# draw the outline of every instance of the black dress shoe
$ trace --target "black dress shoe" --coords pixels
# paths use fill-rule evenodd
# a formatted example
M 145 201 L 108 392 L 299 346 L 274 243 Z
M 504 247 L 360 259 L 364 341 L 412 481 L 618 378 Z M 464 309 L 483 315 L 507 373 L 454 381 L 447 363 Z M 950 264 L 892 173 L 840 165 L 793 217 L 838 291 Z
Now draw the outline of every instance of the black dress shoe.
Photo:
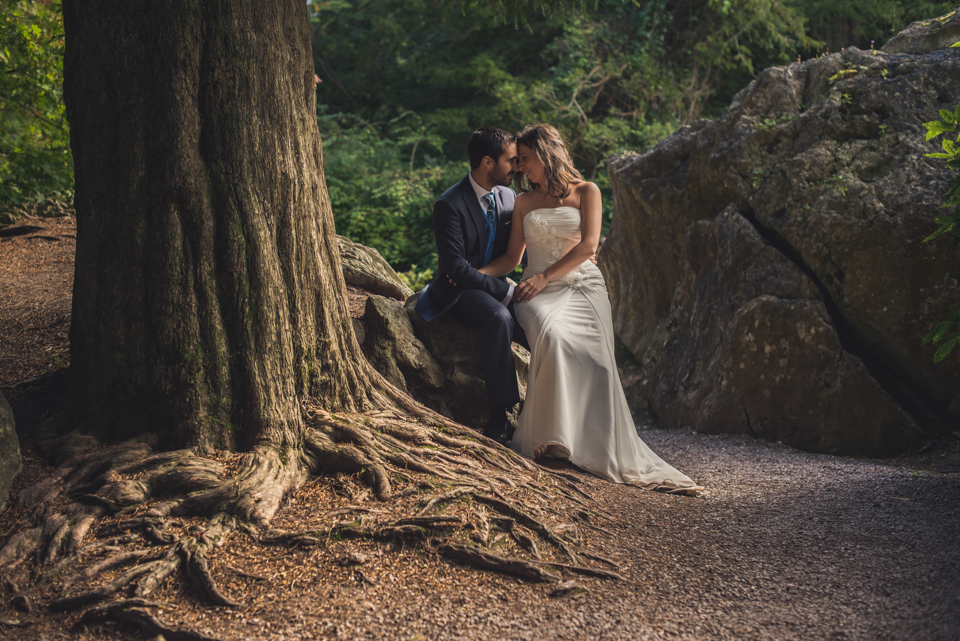
M 497 442 L 502 445 L 506 445 L 508 441 L 506 433 L 502 431 L 498 433 L 496 432 L 484 430 L 483 434 L 484 436 Z
M 486 437 L 496 441 L 501 444 L 505 445 L 507 441 L 506 428 L 507 417 L 506 414 L 506 408 L 496 408 L 491 411 L 490 417 L 483 429 L 483 435 Z

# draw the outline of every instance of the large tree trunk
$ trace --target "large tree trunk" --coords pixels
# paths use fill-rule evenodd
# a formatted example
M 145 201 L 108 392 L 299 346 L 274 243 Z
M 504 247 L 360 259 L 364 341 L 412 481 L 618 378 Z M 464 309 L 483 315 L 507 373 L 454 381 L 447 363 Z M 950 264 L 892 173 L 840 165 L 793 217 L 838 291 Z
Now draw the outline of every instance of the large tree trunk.
M 0 549 L 0 576 L 34 560 L 33 590 L 57 580 L 61 596 L 50 605 L 69 610 L 112 599 L 85 611 L 82 622 L 109 615 L 169 638 L 208 640 L 208 636 L 164 623 L 147 609 L 159 604 L 148 599 L 170 576 L 183 575 L 216 606 L 238 604 L 219 589 L 207 561 L 238 527 L 268 545 L 322 545 L 330 536 L 449 543 L 436 552 L 461 561 L 543 582 L 560 580 L 536 545 L 549 546 L 565 571 L 617 579 L 616 573 L 582 566 L 573 544 L 582 538 L 570 518 L 594 528 L 589 495 L 564 475 L 549 479 L 531 463 L 458 425 L 447 423 L 392 387 L 366 364 L 352 330 L 322 169 L 305 3 L 191 1 L 155 4 L 65 0 L 65 92 L 75 160 L 78 231 L 72 331 L 71 400 L 68 411 L 39 430 L 39 447 L 58 464 L 52 476 L 21 492 L 20 507 L 35 525 L 11 535 Z M 322 514 L 320 529 L 285 533 L 269 528 L 284 496 L 314 473 L 337 473 L 348 500 Z M 462 542 L 466 529 L 484 549 L 513 541 L 514 556 L 530 549 L 536 561 L 504 557 Z M 385 503 L 375 511 L 362 506 L 370 492 Z M 185 528 L 182 518 L 200 516 L 206 523 Z M 210 449 L 241 449 L 244 453 L 206 455 Z M 381 407 L 361 415 L 330 412 Z M 139 433 L 155 433 L 167 452 Z M 113 569 L 137 564 L 114 577 Z
M 305 3 L 195 0 L 153 3 L 65 0 L 65 94 L 76 172 L 77 245 L 71 338 L 71 416 L 83 428 L 108 440 L 146 432 L 156 433 L 165 446 L 246 449 L 261 442 L 277 446 L 300 444 L 303 430 L 299 400 L 312 396 L 328 409 L 358 409 L 370 395 L 368 370 L 352 331 L 322 167 L 322 153 L 315 111 L 314 73 Z

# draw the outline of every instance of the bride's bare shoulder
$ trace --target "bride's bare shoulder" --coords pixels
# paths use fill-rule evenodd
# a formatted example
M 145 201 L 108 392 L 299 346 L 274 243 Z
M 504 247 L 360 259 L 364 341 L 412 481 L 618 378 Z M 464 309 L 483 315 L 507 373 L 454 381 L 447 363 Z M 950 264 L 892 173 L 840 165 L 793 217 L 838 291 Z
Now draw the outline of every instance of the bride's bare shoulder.
M 581 181 L 572 186 L 572 192 L 582 198 L 584 196 L 595 196 L 600 194 L 600 189 L 595 183 L 587 181 Z
M 580 181 L 569 186 L 569 194 L 564 200 L 563 204 L 568 204 L 579 209 L 583 209 L 585 205 L 589 205 L 594 201 L 600 198 L 600 189 L 595 183 L 587 181 Z
M 523 192 L 518 194 L 514 204 L 514 215 L 523 216 L 534 208 L 534 202 L 535 198 L 533 192 Z

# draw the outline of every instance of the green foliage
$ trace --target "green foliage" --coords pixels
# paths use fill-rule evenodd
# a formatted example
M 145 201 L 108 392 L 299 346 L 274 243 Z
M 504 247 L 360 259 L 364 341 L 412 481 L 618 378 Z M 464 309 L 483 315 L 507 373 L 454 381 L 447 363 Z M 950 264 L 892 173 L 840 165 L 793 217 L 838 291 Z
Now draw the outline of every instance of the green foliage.
M 73 176 L 69 140 L 61 89 L 62 77 L 63 33 L 60 1 L 3 0 L 3 15 L 0 19 L 0 202 L 11 203 L 42 200 L 50 197 L 72 199 Z
M 954 112 L 947 110 L 940 110 L 941 120 L 923 123 L 927 130 L 926 140 L 931 140 L 941 135 L 946 134 L 941 142 L 944 153 L 937 153 L 925 154 L 929 157 L 947 160 L 947 167 L 960 173 L 960 148 L 957 144 L 960 140 L 960 106 L 959 104 Z M 923 241 L 928 242 L 946 233 L 950 234 L 950 247 L 956 247 L 960 242 L 960 174 L 949 181 L 945 197 L 946 201 L 942 207 L 953 210 L 946 216 L 937 218 L 936 222 L 941 226 Z M 949 139 L 949 134 L 955 134 L 954 140 Z
M 433 199 L 466 173 L 465 143 L 471 131 L 487 123 L 515 131 L 531 123 L 546 122 L 556 125 L 567 138 L 578 169 L 604 191 L 605 226 L 609 224 L 613 202 L 604 160 L 618 153 L 646 150 L 679 126 L 720 110 L 760 68 L 793 60 L 797 48 L 811 43 L 798 10 L 778 0 L 693 0 L 669 4 L 664 0 L 549 3 L 553 9 L 540 11 L 546 3 L 495 2 L 496 7 L 527 7 L 525 27 L 517 28 L 486 0 L 327 0 L 310 4 L 317 74 L 323 79 L 318 88 L 318 108 L 325 145 L 325 164 L 338 232 L 377 248 L 397 270 L 419 273 L 434 266 L 428 256 L 433 244 L 430 220 Z M 403 210 L 390 210 L 402 199 Z
M 950 210 L 948 215 L 936 218 L 939 228 L 922 242 L 928 242 L 948 233 L 951 248 L 956 248 L 960 242 L 960 144 L 960 103 L 954 111 L 940 110 L 940 120 L 923 123 L 927 130 L 926 139 L 931 140 L 944 134 L 941 143 L 944 152 L 927 154 L 927 156 L 946 160 L 948 168 L 959 173 L 949 181 L 943 207 Z M 960 304 L 959 302 L 949 319 L 936 326 L 923 340 L 923 344 L 944 342 L 936 351 L 933 358 L 935 363 L 942 361 L 960 341 Z M 950 139 L 951 133 L 955 138 Z
M 603 190 L 605 230 L 614 205 L 604 162 L 615 154 L 644 151 L 677 128 L 704 116 L 716 115 L 763 67 L 794 61 L 799 52 L 817 52 L 834 42 L 865 47 L 872 39 L 881 42 L 911 21 L 944 14 L 952 5 L 924 0 L 810 0 L 446 0 L 315 0 L 308 2 L 318 86 L 318 121 L 324 142 L 324 164 L 338 232 L 377 249 L 416 290 L 436 268 L 430 215 L 435 197 L 466 174 L 465 142 L 471 131 L 487 123 L 513 130 L 542 121 L 557 125 L 569 141 L 577 167 Z M 60 0 L 3 0 L 0 37 L 0 203 L 72 197 L 72 163 L 61 92 L 63 42 Z
M 864 50 L 879 48 L 890 38 L 914 21 L 925 20 L 948 13 L 956 6 L 954 2 L 932 2 L 928 0 L 913 0 L 905 2 L 901 0 L 807 0 L 798 5 L 805 16 L 807 33 L 822 41 L 828 52 L 836 52 L 845 47 L 854 46 Z M 815 55 L 823 50 L 817 47 L 805 47 L 804 55 Z
M 448 3 L 461 7 L 465 10 L 473 7 L 482 8 L 492 8 L 497 13 L 497 19 L 505 24 L 513 23 L 514 27 L 522 26 L 529 29 L 530 25 L 527 19 L 530 14 L 548 16 L 558 15 L 562 18 L 570 14 L 584 13 L 589 6 L 596 7 L 596 1 L 589 3 L 579 0 L 452 0 Z
M 412 291 L 419 291 L 427 284 L 433 280 L 435 274 L 435 270 L 431 268 L 420 268 L 415 265 L 405 272 L 397 272 L 400 278 Z M 433 262 L 436 262 L 435 257 Z
M 349 115 L 320 115 L 318 121 L 324 142 L 324 166 L 337 232 L 363 244 L 375 247 L 388 262 L 401 271 L 413 269 L 420 273 L 435 262 L 435 247 L 431 224 L 432 208 L 436 196 L 467 173 L 466 161 L 453 162 L 437 155 L 436 149 L 443 142 L 430 134 L 429 124 L 412 112 L 407 112 L 387 122 L 371 124 Z
M 823 44 L 804 28 L 806 3 L 778 0 L 689 0 L 672 8 L 674 19 L 667 32 L 675 35 L 666 37 L 665 44 L 672 55 L 680 54 L 682 61 L 686 51 L 693 53 L 683 62 L 690 71 L 690 83 L 686 90 L 689 100 L 703 94 L 702 101 L 711 114 L 728 104 L 731 98 L 764 68 L 793 61 L 798 51 L 817 48 Z
M 851 77 L 856 74 L 866 70 L 867 68 L 863 66 L 858 66 L 855 68 L 846 68 L 842 69 L 828 79 L 828 83 L 832 85 L 839 80 L 845 79 Z

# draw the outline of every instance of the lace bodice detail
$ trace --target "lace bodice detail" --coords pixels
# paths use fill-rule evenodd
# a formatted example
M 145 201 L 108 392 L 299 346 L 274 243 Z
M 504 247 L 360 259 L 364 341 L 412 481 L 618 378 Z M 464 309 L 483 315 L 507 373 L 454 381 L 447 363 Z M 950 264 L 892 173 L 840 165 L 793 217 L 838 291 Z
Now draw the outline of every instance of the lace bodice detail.
M 524 278 L 540 273 L 558 261 L 581 240 L 581 213 L 579 209 L 568 206 L 535 209 L 525 216 L 523 222 L 524 235 L 528 252 L 528 265 L 524 272 Z M 552 281 L 577 289 L 581 288 L 586 278 L 600 273 L 594 264 L 587 260 L 570 272 Z

